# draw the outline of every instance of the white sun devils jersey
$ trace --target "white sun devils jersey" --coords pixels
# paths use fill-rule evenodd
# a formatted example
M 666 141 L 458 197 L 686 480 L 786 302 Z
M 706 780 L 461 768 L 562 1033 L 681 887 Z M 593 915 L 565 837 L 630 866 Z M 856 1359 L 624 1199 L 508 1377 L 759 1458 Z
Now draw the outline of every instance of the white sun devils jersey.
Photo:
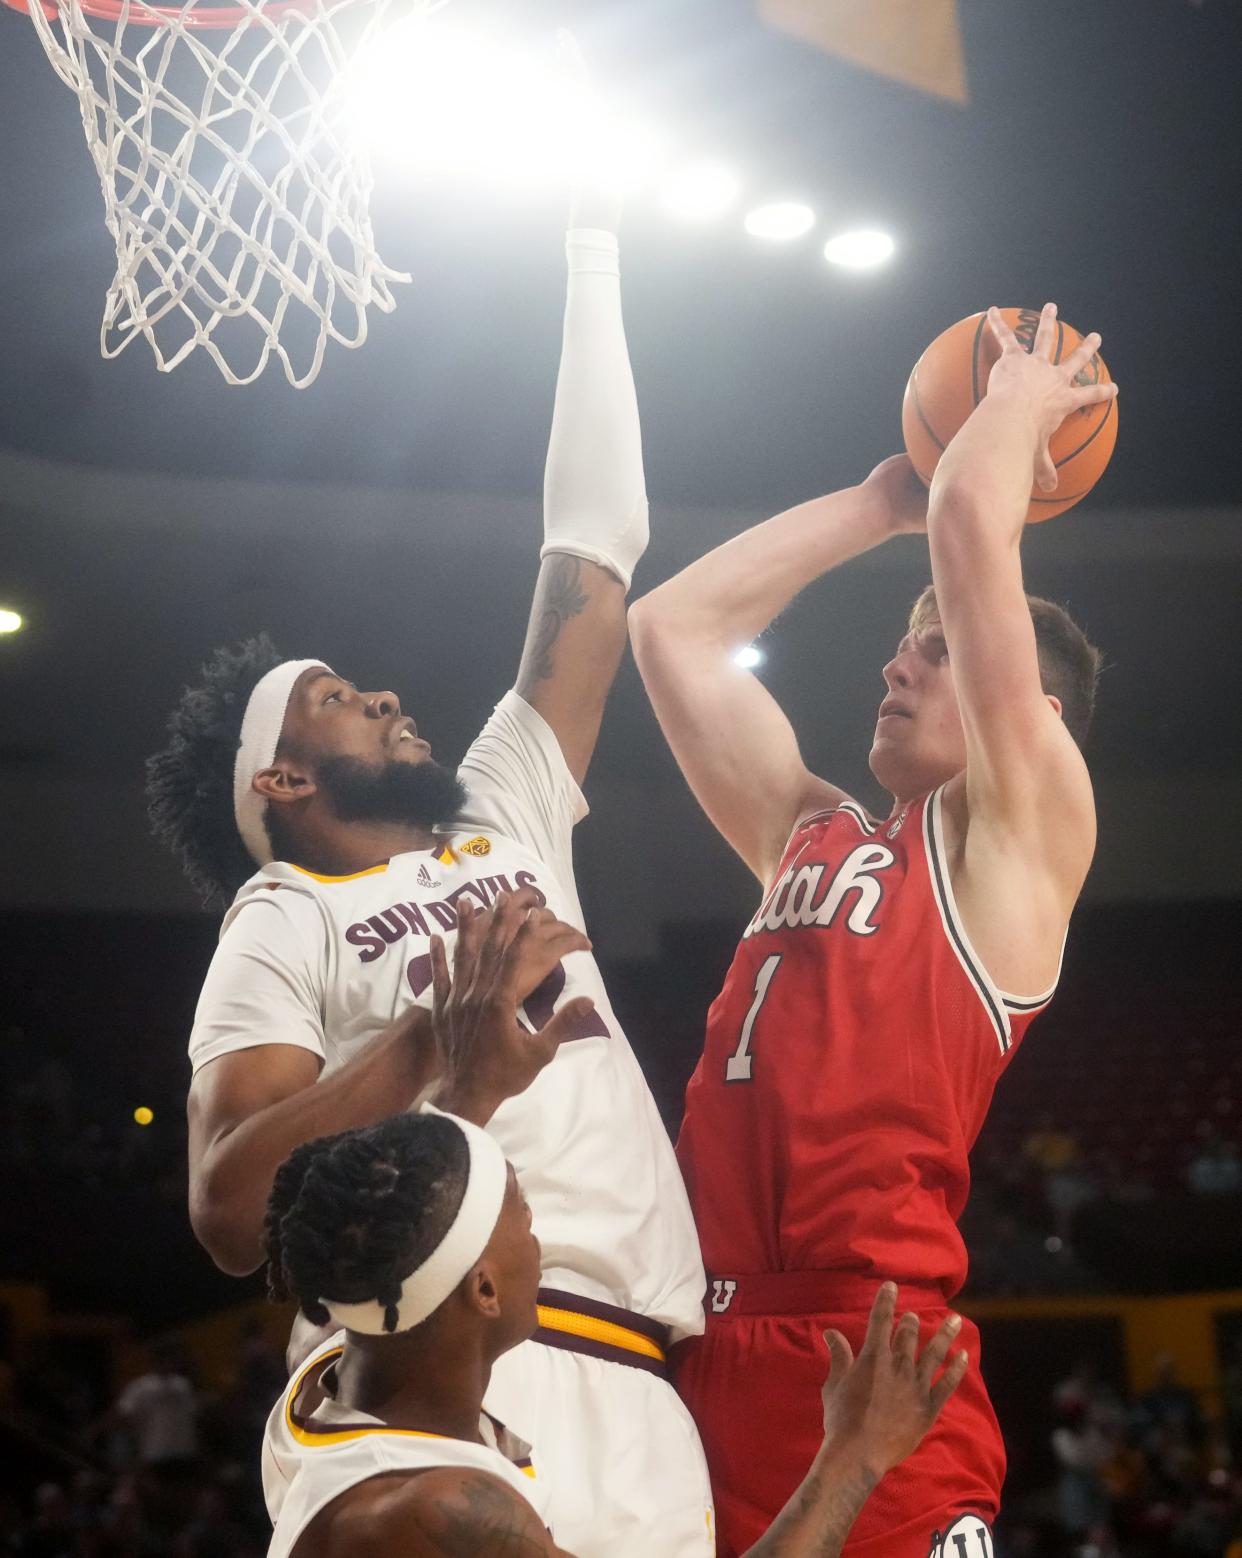
M 321 878 L 283 862 L 262 869 L 242 887 L 229 911 L 201 994 L 189 1048 L 194 1070 L 229 1051 L 273 1043 L 300 1045 L 323 1059 L 323 1076 L 339 1068 L 411 1004 L 432 1007 L 429 939 L 444 936 L 451 964 L 459 897 L 489 907 L 498 892 L 533 886 L 561 920 L 584 927 L 570 859 L 572 828 L 588 809 L 551 730 L 533 709 L 512 690 L 505 696 L 459 769 L 470 794 L 462 822 L 431 849 L 398 855 L 385 864 L 346 878 Z M 488 1127 L 520 1175 L 542 1246 L 544 1285 L 634 1311 L 669 1326 L 675 1338 L 701 1332 L 704 1280 L 695 1228 L 675 1158 L 644 1078 L 609 1004 L 594 958 L 573 953 L 526 1005 L 536 1026 L 567 999 L 589 995 L 596 1008 L 526 1093 L 503 1104 Z
M 531 1505 L 540 1521 L 548 1526 L 548 1489 L 532 1461 L 530 1447 L 484 1413 L 479 1422 L 483 1444 L 387 1426 L 376 1418 L 339 1405 L 332 1395 L 332 1371 L 343 1350 L 344 1332 L 340 1332 L 312 1354 L 272 1409 L 265 1431 L 262 1452 L 263 1490 L 275 1531 L 266 1558 L 288 1558 L 301 1534 L 327 1505 L 350 1489 L 374 1477 L 451 1467 L 479 1470 L 497 1479 Z

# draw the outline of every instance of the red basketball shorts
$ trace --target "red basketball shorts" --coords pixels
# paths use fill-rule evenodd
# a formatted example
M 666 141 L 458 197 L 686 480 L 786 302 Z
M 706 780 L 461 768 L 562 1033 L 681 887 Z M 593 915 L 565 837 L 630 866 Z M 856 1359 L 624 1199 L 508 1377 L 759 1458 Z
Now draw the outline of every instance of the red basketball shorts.
M 678 1345 L 672 1357 L 674 1383 L 699 1427 L 711 1475 L 716 1509 L 719 1558 L 735 1558 L 760 1538 L 805 1475 L 823 1439 L 822 1387 L 830 1367 L 823 1331 L 840 1330 L 858 1355 L 877 1284 L 816 1271 L 746 1276 L 709 1283 L 706 1335 Z M 850 1558 L 993 1558 L 990 1529 L 997 1513 L 1006 1464 L 1003 1440 L 979 1371 L 980 1347 L 977 1327 L 965 1319 L 957 1342 L 971 1357 L 967 1375 L 916 1452 L 880 1482 L 855 1524 L 845 1550 Z M 922 1345 L 948 1314 L 939 1290 L 902 1287 L 899 1292 L 899 1313 L 910 1307 L 920 1313 Z

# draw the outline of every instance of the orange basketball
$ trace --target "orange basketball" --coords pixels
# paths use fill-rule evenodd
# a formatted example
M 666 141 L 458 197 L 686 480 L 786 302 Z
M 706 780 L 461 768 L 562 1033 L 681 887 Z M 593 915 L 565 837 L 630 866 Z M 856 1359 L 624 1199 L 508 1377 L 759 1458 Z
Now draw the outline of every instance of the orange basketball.
M 933 340 L 913 368 L 905 391 L 902 413 L 904 439 L 908 454 L 923 481 L 929 484 L 942 452 L 987 391 L 988 376 L 1001 351 L 981 312 L 960 321 Z M 1116 400 L 1109 400 L 1071 413 L 1050 440 L 1050 451 L 1058 471 L 1059 485 L 1051 494 L 1032 490 L 1027 522 L 1041 521 L 1065 512 L 1090 492 L 1112 457 L 1117 434 Z M 1000 312 L 1027 351 L 1032 349 L 1040 316 L 1039 310 L 1006 308 Z M 1072 327 L 1059 320 L 1052 360 L 1059 362 L 1076 348 L 1083 337 Z M 1106 367 L 1097 352 L 1079 376 L 1078 383 L 1112 382 Z

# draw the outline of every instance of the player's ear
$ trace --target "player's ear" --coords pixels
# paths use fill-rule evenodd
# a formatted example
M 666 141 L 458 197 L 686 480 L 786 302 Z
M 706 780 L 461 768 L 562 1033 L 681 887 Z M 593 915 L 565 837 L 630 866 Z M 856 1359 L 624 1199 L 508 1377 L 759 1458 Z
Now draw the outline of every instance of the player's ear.
M 298 765 L 286 761 L 260 771 L 252 780 L 252 788 L 269 802 L 280 804 L 309 799 L 316 792 L 316 786 L 309 773 Z
M 1059 718 L 1063 718 L 1063 706 L 1061 700 L 1052 694 L 1045 694 L 1048 702 Z
M 465 1280 L 468 1297 L 472 1307 L 487 1318 L 493 1320 L 498 1319 L 501 1313 L 499 1293 L 493 1270 L 489 1262 L 483 1260 L 475 1267 Z

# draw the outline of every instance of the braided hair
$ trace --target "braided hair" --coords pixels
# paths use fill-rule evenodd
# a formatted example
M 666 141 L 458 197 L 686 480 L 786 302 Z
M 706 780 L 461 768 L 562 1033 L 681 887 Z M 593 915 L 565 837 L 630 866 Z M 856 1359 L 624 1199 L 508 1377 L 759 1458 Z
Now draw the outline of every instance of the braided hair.
M 242 883 L 253 874 L 255 867 L 238 833 L 233 808 L 234 770 L 246 706 L 257 682 L 285 659 L 265 633 L 234 646 L 218 649 L 202 670 L 201 683 L 184 691 L 168 722 L 169 745 L 146 760 L 146 792 L 149 816 L 155 835 L 178 856 L 192 885 L 200 892 L 205 906 L 226 906 Z
M 406 1113 L 374 1125 L 311 1141 L 295 1149 L 277 1172 L 268 1201 L 264 1233 L 269 1295 L 278 1302 L 293 1298 L 312 1324 L 326 1325 L 330 1318 L 321 1298 L 352 1304 L 373 1299 L 386 1307 L 385 1330 L 395 1331 L 402 1283 L 438 1247 L 462 1204 L 469 1173 L 469 1147 L 460 1129 L 448 1118 Z

